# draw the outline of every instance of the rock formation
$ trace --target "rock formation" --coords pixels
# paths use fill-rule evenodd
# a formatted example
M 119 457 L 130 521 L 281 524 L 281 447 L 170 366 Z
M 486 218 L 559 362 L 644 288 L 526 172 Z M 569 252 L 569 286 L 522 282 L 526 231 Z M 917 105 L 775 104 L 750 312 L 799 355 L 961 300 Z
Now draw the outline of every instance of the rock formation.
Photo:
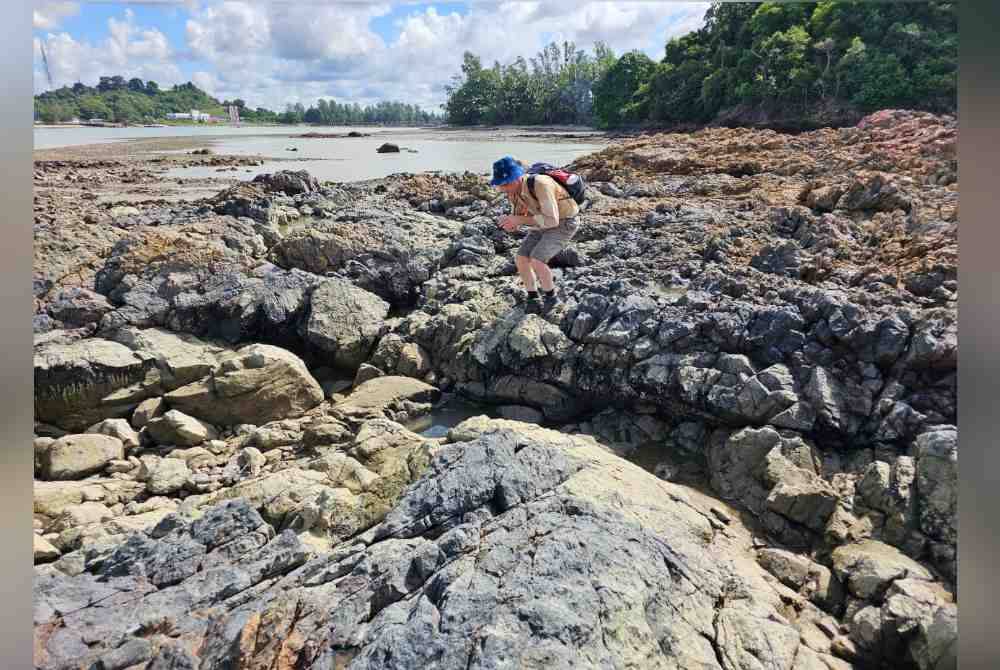
M 554 263 L 563 302 L 544 317 L 515 308 L 514 238 L 494 226 L 505 202 L 477 175 L 421 175 L 325 186 L 303 172 L 264 175 L 179 212 L 154 204 L 123 215 L 113 236 L 81 236 L 80 269 L 36 282 L 36 660 L 38 667 L 364 668 L 465 667 L 951 668 L 956 655 L 957 439 L 957 183 L 954 118 L 891 110 L 867 117 L 857 127 L 789 135 L 740 128 L 653 135 L 618 142 L 574 165 L 591 186 L 578 238 Z M 495 406 L 503 419 L 471 418 L 437 440 L 409 430 L 444 394 Z M 355 382 L 320 386 L 320 370 L 337 371 Z

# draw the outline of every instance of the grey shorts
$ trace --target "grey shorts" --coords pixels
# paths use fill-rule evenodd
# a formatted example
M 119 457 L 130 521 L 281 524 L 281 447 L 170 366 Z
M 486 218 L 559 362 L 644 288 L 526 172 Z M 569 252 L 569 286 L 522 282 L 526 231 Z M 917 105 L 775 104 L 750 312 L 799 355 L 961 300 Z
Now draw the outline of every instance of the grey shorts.
M 579 224 L 575 218 L 561 220 L 557 227 L 541 230 L 534 230 L 525 237 L 518 248 L 517 255 L 528 257 L 546 263 L 563 249 L 567 247 L 579 228 Z

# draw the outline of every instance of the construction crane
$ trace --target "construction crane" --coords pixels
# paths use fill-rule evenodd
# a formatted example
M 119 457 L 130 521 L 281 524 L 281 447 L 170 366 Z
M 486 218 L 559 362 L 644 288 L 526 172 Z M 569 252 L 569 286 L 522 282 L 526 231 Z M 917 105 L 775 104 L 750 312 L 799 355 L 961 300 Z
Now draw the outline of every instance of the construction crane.
M 50 89 L 55 89 L 49 66 L 43 42 L 39 39 L 39 46 L 40 46 L 43 63 L 46 73 Z

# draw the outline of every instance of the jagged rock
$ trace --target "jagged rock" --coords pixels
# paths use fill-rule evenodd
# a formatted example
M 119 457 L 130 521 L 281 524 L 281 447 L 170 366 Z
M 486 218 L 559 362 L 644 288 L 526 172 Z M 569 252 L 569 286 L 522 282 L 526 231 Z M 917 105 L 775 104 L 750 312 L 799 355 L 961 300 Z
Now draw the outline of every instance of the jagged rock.
M 802 267 L 807 256 L 795 242 L 787 241 L 775 246 L 765 246 L 751 261 L 751 266 L 763 272 L 798 278 L 802 273 Z
M 269 192 L 279 192 L 289 195 L 319 191 L 321 187 L 317 179 L 304 170 L 296 171 L 282 170 L 275 173 L 266 173 L 255 176 L 251 183 L 259 186 Z
M 131 423 L 134 428 L 138 430 L 144 427 L 153 419 L 162 415 L 167 409 L 163 398 L 150 398 L 141 402 L 135 409 L 132 414 Z
M 149 434 L 160 445 L 197 446 L 207 441 L 216 439 L 218 435 L 214 427 L 193 417 L 176 410 L 170 410 L 161 416 L 150 420 L 146 427 Z
M 337 221 L 317 221 L 307 228 L 292 231 L 270 250 L 270 256 L 278 266 L 319 274 L 339 271 L 356 285 L 395 305 L 410 305 L 416 302 L 420 286 L 429 280 L 440 265 L 443 255 L 460 226 L 455 222 L 419 212 L 399 212 L 370 208 L 342 213 Z
M 358 368 L 353 382 L 353 386 L 356 387 L 367 381 L 384 375 L 385 373 L 376 366 L 366 363 L 362 363 Z
M 61 556 L 61 552 L 49 542 L 37 534 L 33 534 L 33 558 L 34 564 L 44 563 L 52 561 L 57 559 Z
M 215 425 L 231 425 L 241 423 L 264 423 L 268 421 L 298 417 L 324 400 L 322 389 L 297 356 L 283 349 L 269 345 L 255 344 L 244 347 L 222 358 L 209 377 L 166 394 L 165 399 L 170 406 Z
M 106 297 L 95 292 L 81 287 L 75 287 L 60 290 L 48 304 L 48 312 L 51 317 L 67 325 L 77 327 L 100 321 L 104 314 L 112 310 L 113 306 L 109 303 Z
M 175 333 L 159 328 L 142 329 L 131 327 L 124 327 L 108 336 L 113 340 L 125 345 L 141 356 L 155 359 L 160 372 L 161 384 L 165 390 L 172 390 L 202 378 L 212 370 L 225 350 L 221 347 L 185 333 Z
M 43 458 L 43 478 L 57 480 L 81 479 L 86 476 L 101 471 L 111 460 L 124 458 L 124 448 L 121 440 L 105 435 L 84 434 L 80 435 L 69 435 L 55 441 L 46 451 Z
M 291 546 L 288 533 L 271 540 L 249 510 L 233 518 L 235 501 L 160 539 L 136 537 L 77 577 L 45 575 L 36 588 L 36 622 L 43 670 L 62 662 L 71 648 L 76 662 L 96 657 L 132 638 L 133 622 L 114 608 L 87 606 L 108 589 L 93 577 L 103 575 L 144 604 L 150 597 L 165 603 L 158 612 L 198 639 L 201 663 L 219 667 L 235 656 L 272 666 L 279 656 L 290 665 L 325 666 L 346 651 L 356 667 L 383 667 L 390 649 L 395 667 L 423 667 L 432 661 L 442 668 L 477 666 L 502 656 L 523 667 L 560 657 L 586 668 L 633 662 L 649 667 L 689 667 L 747 663 L 759 648 L 769 648 L 770 657 L 790 667 L 800 643 L 800 633 L 779 613 L 782 602 L 753 561 L 736 558 L 735 543 L 750 541 L 748 532 L 732 527 L 740 541 L 713 532 L 704 500 L 651 476 L 594 446 L 557 447 L 504 431 L 443 449 L 425 477 L 413 486 L 364 543 L 345 544 L 305 565 L 302 545 Z M 44 626 L 72 593 L 85 594 L 57 637 Z M 194 625 L 195 606 L 221 606 L 220 617 L 207 625 Z M 622 486 L 645 503 L 626 512 L 616 503 Z M 142 574 L 164 594 L 191 593 L 187 598 L 164 600 L 129 574 Z M 201 529 L 208 524 L 233 531 L 209 541 Z M 99 643 L 83 651 L 79 639 L 85 625 Z M 240 551 L 226 551 L 227 543 L 246 536 Z M 260 583 L 266 577 L 283 574 L 277 583 Z M 237 590 L 247 596 L 222 603 Z M 625 482 L 606 477 L 613 468 Z M 199 566 L 213 566 L 200 578 Z
M 332 278 L 324 281 L 315 288 L 312 294 L 308 319 L 303 324 L 303 334 L 306 339 L 323 351 L 332 355 L 332 364 L 353 371 L 368 359 L 372 349 L 384 330 L 384 322 L 389 310 L 389 305 L 377 296 L 355 286 L 343 279 Z
M 816 563 L 803 556 L 782 549 L 766 548 L 758 551 L 758 560 L 762 566 L 786 585 L 825 609 L 836 611 L 843 599 L 842 587 L 827 567 Z
M 885 603 L 882 608 L 882 619 L 885 638 L 889 638 L 890 644 L 885 657 L 892 658 L 891 654 L 897 649 L 920 670 L 943 670 L 957 667 L 958 648 L 957 609 L 950 594 L 930 583 L 915 579 L 901 579 L 893 583 L 886 594 Z
M 295 444 L 303 441 L 303 431 L 300 425 L 293 421 L 278 421 L 256 428 L 249 436 L 246 444 L 251 447 L 255 447 L 261 451 L 266 451 L 276 448 Z
M 832 555 L 833 569 L 854 596 L 875 602 L 881 602 L 887 590 L 895 580 L 906 578 L 932 580 L 931 574 L 922 566 L 892 547 L 876 540 L 867 540 L 857 543 L 844 545 L 836 548 Z
M 95 502 L 84 502 L 78 505 L 72 505 L 65 508 L 52 525 L 46 529 L 50 532 L 61 532 L 66 530 L 101 522 L 110 519 L 115 516 L 108 507 L 101 503 Z
M 416 379 L 398 376 L 383 376 L 369 380 L 354 388 L 348 397 L 334 406 L 334 411 L 344 417 L 350 417 L 356 420 L 365 418 L 384 417 L 414 418 L 419 414 L 430 410 L 430 406 L 440 398 L 440 392 L 437 388 Z
M 894 209 L 910 210 L 912 206 L 911 200 L 888 175 L 876 173 L 864 178 L 855 180 L 847 189 L 839 199 L 837 206 L 842 209 L 851 210 L 867 210 L 890 211 Z
M 919 511 L 921 528 L 927 535 L 949 543 L 957 543 L 957 513 L 958 491 L 957 464 L 957 431 L 952 426 L 943 426 L 937 429 L 918 436 L 915 443 L 915 455 L 917 459 L 917 485 L 919 493 Z

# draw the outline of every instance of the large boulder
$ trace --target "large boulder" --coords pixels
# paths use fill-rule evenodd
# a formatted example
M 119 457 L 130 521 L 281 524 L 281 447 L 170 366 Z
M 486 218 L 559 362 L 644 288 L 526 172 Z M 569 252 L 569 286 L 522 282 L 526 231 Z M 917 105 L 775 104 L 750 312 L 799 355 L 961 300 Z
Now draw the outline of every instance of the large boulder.
M 185 486 L 191 473 L 185 461 L 177 458 L 165 458 L 160 460 L 155 464 L 150 472 L 146 482 L 148 490 L 152 495 L 166 495 L 177 492 Z
M 336 414 L 354 420 L 383 417 L 403 421 L 413 418 L 429 410 L 431 405 L 440 398 L 440 390 L 428 384 L 413 378 L 397 376 L 383 376 L 371 379 L 354 388 L 349 396 L 335 405 L 333 409 Z
M 225 349 L 215 344 L 207 342 L 189 334 L 172 332 L 161 328 L 140 329 L 133 327 L 124 327 L 112 333 L 109 338 L 128 347 L 144 358 L 154 359 L 161 374 L 161 382 L 164 390 L 171 390 L 202 378 L 212 370 Z
M 268 192 L 280 192 L 290 196 L 305 193 L 317 192 L 321 187 L 319 181 L 307 171 L 303 170 L 296 171 L 288 170 L 282 170 L 272 174 L 270 173 L 259 174 L 252 179 L 253 184 L 261 187 Z
M 102 470 L 110 461 L 124 458 L 124 448 L 121 440 L 110 436 L 93 434 L 84 434 L 80 435 L 68 435 L 57 440 L 45 451 L 43 458 L 42 478 L 54 480 L 64 480 L 79 479 Z
M 159 389 L 159 372 L 154 360 L 143 358 L 122 344 L 99 338 L 91 338 L 68 344 L 53 344 L 40 346 L 34 353 L 34 388 L 36 420 L 54 424 L 68 431 L 81 431 L 105 418 L 123 417 L 142 400 Z
M 302 360 L 288 351 L 271 345 L 253 344 L 242 348 L 224 357 L 208 377 L 166 394 L 164 399 L 171 407 L 215 425 L 232 425 L 246 423 L 258 425 L 275 420 L 300 416 L 323 401 L 323 392 L 317 381 L 311 376 Z
M 895 548 L 876 540 L 866 540 L 861 542 L 840 546 L 833 551 L 832 558 L 834 571 L 855 597 L 880 602 L 888 589 L 895 580 L 905 578 L 929 581 L 933 578 L 927 569 Z
M 36 581 L 36 663 L 43 670 L 67 663 L 88 664 L 137 639 L 133 612 L 158 603 L 157 615 L 169 617 L 176 630 L 186 630 L 205 667 L 220 667 L 235 661 L 267 667 L 332 667 L 344 661 L 350 668 L 491 667 L 503 657 L 515 668 L 562 664 L 566 667 L 754 667 L 763 648 L 775 667 L 791 667 L 798 655 L 823 663 L 829 652 L 809 650 L 773 583 L 749 555 L 751 533 L 734 519 L 723 534 L 713 530 L 710 499 L 656 478 L 592 445 L 556 445 L 505 430 L 442 448 L 422 479 L 409 487 L 383 522 L 354 543 L 344 543 L 305 565 L 301 542 L 288 532 L 276 537 L 247 504 L 236 501 L 213 508 L 194 523 L 172 524 L 173 531 L 137 535 L 100 560 L 88 561 L 77 578 L 46 571 Z M 130 590 L 130 609 L 106 603 L 111 577 L 118 592 Z M 216 613 L 210 625 L 197 618 L 208 606 Z
M 332 355 L 332 364 L 354 371 L 367 359 L 378 339 L 385 329 L 384 321 L 389 311 L 389 304 L 377 296 L 357 287 L 342 278 L 330 278 L 321 283 L 312 293 L 308 319 L 303 322 L 303 334 L 306 339 L 321 350 Z
M 340 272 L 358 286 L 379 296 L 392 304 L 411 305 L 417 301 L 422 285 L 429 280 L 439 267 L 445 252 L 460 226 L 456 222 L 418 212 L 360 207 L 346 208 L 338 213 L 337 219 L 316 221 L 312 225 L 291 231 L 269 250 L 269 257 L 279 266 L 321 275 L 333 272 Z
M 146 429 L 148 433 L 158 444 L 179 446 L 183 447 L 199 445 L 209 440 L 217 439 L 218 435 L 214 427 L 176 410 L 170 410 L 160 417 L 154 418 L 147 424 Z
M 112 310 L 113 306 L 109 303 L 106 297 L 88 289 L 77 287 L 62 289 L 52 298 L 47 307 L 48 314 L 53 318 L 69 326 L 77 327 L 100 321 L 104 314 Z

